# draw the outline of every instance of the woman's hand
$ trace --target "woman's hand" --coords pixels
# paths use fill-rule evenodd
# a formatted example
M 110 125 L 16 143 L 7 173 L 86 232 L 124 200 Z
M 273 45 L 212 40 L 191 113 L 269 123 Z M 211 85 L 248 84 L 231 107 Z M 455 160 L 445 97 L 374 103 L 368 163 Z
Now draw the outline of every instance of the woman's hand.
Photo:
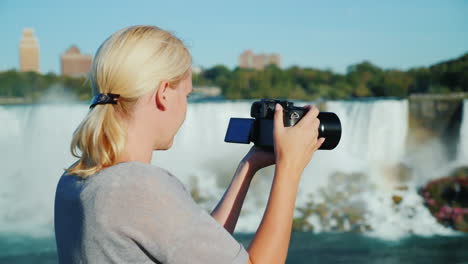
M 310 106 L 305 106 L 310 109 L 305 116 L 294 126 L 290 127 L 284 127 L 283 118 L 283 109 L 281 105 L 277 103 L 274 119 L 274 138 L 276 161 L 277 166 L 281 165 L 286 167 L 289 169 L 297 170 L 300 175 L 305 167 L 306 167 L 315 151 L 321 146 L 325 139 L 323 138 L 318 139 L 318 128 L 320 124 L 320 120 L 317 118 L 319 111 L 316 107 Z
M 253 172 L 255 172 L 261 169 L 272 165 L 275 164 L 275 156 L 274 152 L 270 151 L 263 150 L 263 149 L 254 145 L 246 155 L 241 162 L 245 162 L 249 164 Z

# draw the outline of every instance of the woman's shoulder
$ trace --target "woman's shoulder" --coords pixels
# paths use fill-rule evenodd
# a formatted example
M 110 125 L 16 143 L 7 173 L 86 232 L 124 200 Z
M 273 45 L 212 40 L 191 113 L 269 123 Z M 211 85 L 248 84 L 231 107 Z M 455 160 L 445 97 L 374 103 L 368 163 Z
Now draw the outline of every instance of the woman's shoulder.
M 91 175 L 87 181 L 89 181 L 89 185 L 99 186 L 102 188 L 114 191 L 118 189 L 125 192 L 145 192 L 145 190 L 152 191 L 165 191 L 163 190 L 177 191 L 181 189 L 185 191 L 183 184 L 173 175 L 165 169 L 154 165 L 136 161 L 129 162 L 122 162 L 106 168 L 93 175 Z
M 154 175 L 155 176 L 174 176 L 170 172 L 160 167 L 150 164 L 137 161 L 131 161 L 127 162 L 122 162 L 106 168 L 97 173 L 100 174 L 108 174 L 125 176 L 142 177 L 146 177 Z
M 124 179 L 130 177 L 133 179 L 140 178 L 166 176 L 174 177 L 170 172 L 164 169 L 154 165 L 141 162 L 137 161 L 130 161 L 128 162 L 124 162 L 118 163 L 108 167 L 106 167 L 91 175 L 85 178 L 87 182 L 88 181 L 93 181 L 103 179 L 108 179 L 112 178 L 114 181 L 120 179 Z M 65 171 L 62 176 L 76 176 L 69 174 Z

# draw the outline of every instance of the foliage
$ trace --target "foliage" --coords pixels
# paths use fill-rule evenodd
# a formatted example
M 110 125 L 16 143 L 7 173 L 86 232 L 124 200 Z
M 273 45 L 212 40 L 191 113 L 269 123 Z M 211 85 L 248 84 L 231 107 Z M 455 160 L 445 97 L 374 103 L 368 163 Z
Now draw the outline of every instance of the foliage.
M 335 73 L 329 70 L 323 70 L 293 66 L 285 69 L 281 69 L 274 65 L 270 65 L 261 70 L 242 68 L 237 67 L 232 70 L 223 65 L 217 65 L 192 76 L 194 86 L 216 86 L 220 87 L 225 98 L 233 99 L 282 98 L 307 100 L 320 99 L 346 99 L 360 97 L 394 97 L 403 98 L 414 93 L 435 93 L 468 92 L 468 52 L 461 57 L 436 64 L 429 67 L 414 68 L 407 71 L 392 69 L 383 69 L 367 61 L 349 66 L 346 74 Z M 44 75 L 32 72 L 19 72 L 11 70 L 0 73 L 0 97 L 23 97 L 35 101 L 51 87 L 64 89 L 71 92 L 82 100 L 89 100 L 91 96 L 91 89 L 89 83 L 85 83 L 85 79 L 60 76 L 50 73 Z
M 413 93 L 435 93 L 468 92 L 468 53 L 458 58 L 427 67 L 414 68 L 407 71 L 392 69 L 383 69 L 367 61 L 349 66 L 346 74 L 334 73 L 328 70 L 322 70 L 310 68 L 302 68 L 295 66 L 283 70 L 273 65 L 268 66 L 262 70 L 236 68 L 231 71 L 224 66 L 218 65 L 204 71 L 194 78 L 194 85 L 212 85 L 221 87 L 224 96 L 229 99 L 251 99 L 268 97 L 275 98 L 301 99 L 305 100 L 316 99 L 346 99 L 360 97 L 394 97 L 403 98 Z
M 464 232 L 468 232 L 468 167 L 460 167 L 453 172 L 450 176 L 431 181 L 418 191 L 423 196 L 425 203 L 429 210 L 441 224 Z
M 63 92 L 70 92 L 77 96 L 81 100 L 89 100 L 91 97 L 91 89 L 88 83 L 85 82 L 85 78 L 75 78 L 63 76 L 58 76 L 52 73 L 49 73 L 44 75 L 33 72 L 18 72 L 14 70 L 11 70 L 0 73 L 0 97 L 23 97 L 29 99 L 28 101 L 36 101 L 50 89 L 54 89 L 54 92 L 59 89 Z

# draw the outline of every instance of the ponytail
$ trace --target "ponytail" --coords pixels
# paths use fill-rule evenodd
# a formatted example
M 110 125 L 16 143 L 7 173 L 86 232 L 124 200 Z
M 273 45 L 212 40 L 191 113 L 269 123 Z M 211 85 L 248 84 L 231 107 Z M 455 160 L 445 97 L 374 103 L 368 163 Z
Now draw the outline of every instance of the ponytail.
M 113 108 L 117 105 L 106 104 L 97 106 L 90 110 L 85 118 L 78 127 L 74 134 L 71 145 L 71 154 L 79 159 L 79 161 L 70 169 L 66 173 L 78 175 L 82 177 L 86 177 L 95 173 L 103 168 L 110 166 L 122 155 L 126 141 L 126 130 L 122 121 L 116 117 L 116 112 Z

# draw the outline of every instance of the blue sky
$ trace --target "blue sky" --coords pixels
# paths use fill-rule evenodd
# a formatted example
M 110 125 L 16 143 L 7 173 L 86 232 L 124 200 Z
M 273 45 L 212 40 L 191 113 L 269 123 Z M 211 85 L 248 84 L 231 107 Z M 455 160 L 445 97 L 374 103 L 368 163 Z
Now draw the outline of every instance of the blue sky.
M 78 1 L 54 0 L 0 0 L 0 70 L 18 68 L 18 44 L 24 27 L 33 27 L 40 42 L 40 65 L 42 73 L 52 71 L 58 73 L 60 68 L 59 57 L 70 45 L 76 44 L 83 53 L 93 54 L 105 38 L 117 30 L 130 25 L 143 24 L 157 25 L 174 33 L 189 45 L 195 64 L 206 68 L 220 63 L 232 68 L 237 65 L 239 53 L 250 47 L 254 52 L 281 53 L 284 66 L 296 65 L 345 72 L 347 66 L 367 59 L 381 67 L 405 69 L 418 66 L 425 66 L 468 53 L 468 0 L 442 0 L 382 1 L 366 0 L 348 1 L 344 0 L 304 1 L 261 1 L 247 0 L 226 1 L 136 0 L 130 1 L 116 0 L 112 1 L 82 0 Z

